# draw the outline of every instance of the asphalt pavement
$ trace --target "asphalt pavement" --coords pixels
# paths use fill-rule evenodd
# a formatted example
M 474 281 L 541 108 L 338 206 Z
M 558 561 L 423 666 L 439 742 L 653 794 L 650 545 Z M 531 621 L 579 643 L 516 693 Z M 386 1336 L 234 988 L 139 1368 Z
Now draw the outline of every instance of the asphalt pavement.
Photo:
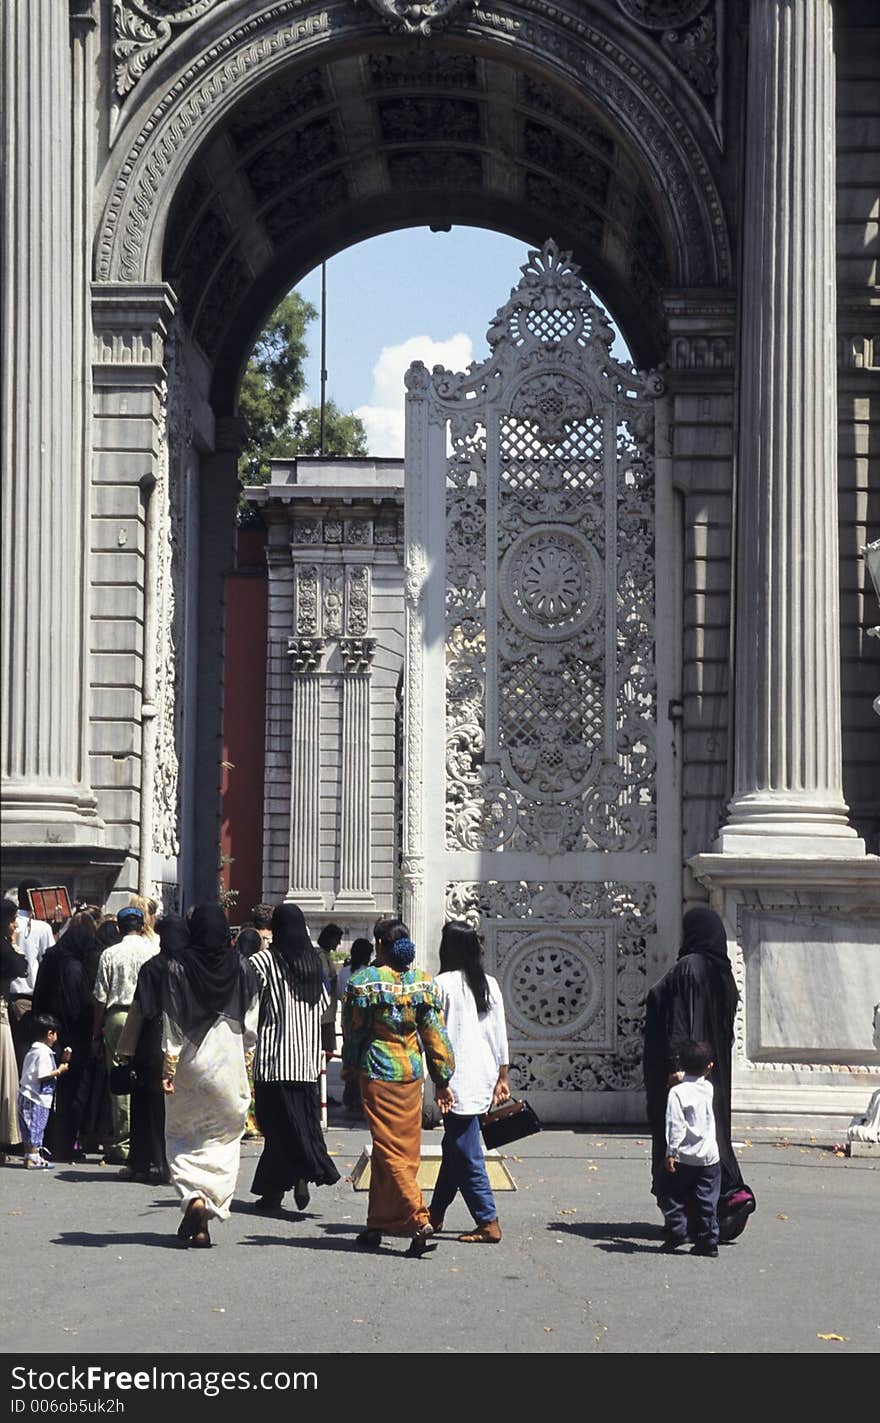
M 377 1255 L 363 1255 L 353 1242 L 365 1221 L 366 1197 L 347 1180 L 369 1136 L 364 1125 L 344 1125 L 336 1112 L 326 1135 L 343 1179 L 335 1187 L 316 1190 L 305 1213 L 291 1207 L 275 1217 L 254 1214 L 250 1187 L 261 1144 L 245 1142 L 237 1197 L 230 1220 L 214 1225 L 211 1251 L 180 1250 L 175 1237 L 179 1211 L 172 1187 L 132 1184 L 95 1160 L 35 1174 L 14 1163 L 0 1167 L 4 1286 L 0 1328 L 3 1352 L 85 1355 L 90 1351 L 169 1354 L 418 1352 L 447 1353 L 847 1353 L 880 1351 L 880 1233 L 877 1229 L 880 1161 L 844 1158 L 828 1139 L 767 1133 L 738 1147 L 744 1175 L 759 1203 L 741 1239 L 721 1248 L 718 1260 L 658 1253 L 661 1219 L 649 1191 L 649 1139 L 634 1129 L 548 1129 L 510 1149 L 507 1159 L 518 1189 L 497 1194 L 504 1240 L 497 1246 L 459 1244 L 454 1237 L 471 1223 L 460 1198 L 451 1208 L 436 1250 L 417 1260 L 405 1258 L 406 1241 L 388 1240 Z M 438 1130 L 425 1132 L 426 1142 L 440 1143 Z

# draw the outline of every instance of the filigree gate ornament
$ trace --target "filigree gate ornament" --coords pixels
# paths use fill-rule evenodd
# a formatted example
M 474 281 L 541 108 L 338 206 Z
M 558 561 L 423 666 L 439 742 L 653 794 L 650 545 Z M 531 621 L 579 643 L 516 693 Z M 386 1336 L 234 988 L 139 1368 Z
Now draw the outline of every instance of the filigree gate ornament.
M 638 1088 L 647 940 L 655 934 L 654 856 L 657 846 L 657 703 L 655 629 L 654 399 L 662 384 L 612 357 L 613 330 L 570 258 L 549 241 L 522 268 L 522 279 L 489 328 L 490 357 L 461 374 L 414 364 L 407 374 L 407 701 L 404 851 L 405 909 L 433 947 L 445 908 L 481 924 L 504 990 L 519 1086 L 552 1091 Z M 621 867 L 632 866 L 632 882 L 618 879 Z M 434 755 L 442 735 L 446 764 Z

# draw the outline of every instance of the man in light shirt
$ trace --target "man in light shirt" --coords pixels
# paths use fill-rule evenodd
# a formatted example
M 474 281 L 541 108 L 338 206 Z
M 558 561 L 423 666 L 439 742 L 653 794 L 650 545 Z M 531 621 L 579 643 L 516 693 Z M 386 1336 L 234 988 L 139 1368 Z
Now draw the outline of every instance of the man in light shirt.
M 143 911 L 135 906 L 127 906 L 117 912 L 116 919 L 123 936 L 120 942 L 105 949 L 100 957 L 94 991 L 94 1009 L 93 1050 L 97 1056 L 103 1050 L 108 1072 L 118 1063 L 117 1047 L 130 1010 L 141 966 L 159 951 L 159 939 L 150 939 L 146 930 Z M 127 1167 L 130 1145 L 130 1097 L 111 1093 L 111 1108 L 114 1138 L 111 1150 L 105 1154 L 105 1163 Z
M 31 1013 L 34 987 L 39 966 L 46 951 L 55 941 L 51 926 L 45 921 L 36 919 L 31 912 L 29 891 L 41 888 L 37 879 L 25 879 L 19 884 L 17 894 L 18 909 L 17 918 L 17 951 L 27 959 L 27 972 L 11 981 L 9 991 L 9 1014 L 19 1071 L 21 1072 L 25 1055 L 31 1047 L 31 1036 L 26 1016 Z
M 660 1250 L 671 1253 L 688 1239 L 690 1215 L 696 1239 L 692 1254 L 717 1258 L 719 1233 L 717 1214 L 721 1177 L 720 1157 L 717 1143 L 713 1105 L 713 1088 L 708 1076 L 714 1065 L 709 1044 L 703 1042 L 687 1041 L 678 1054 L 681 1070 L 668 1094 L 666 1114 L 666 1182 L 657 1200 L 666 1220 L 666 1239 Z

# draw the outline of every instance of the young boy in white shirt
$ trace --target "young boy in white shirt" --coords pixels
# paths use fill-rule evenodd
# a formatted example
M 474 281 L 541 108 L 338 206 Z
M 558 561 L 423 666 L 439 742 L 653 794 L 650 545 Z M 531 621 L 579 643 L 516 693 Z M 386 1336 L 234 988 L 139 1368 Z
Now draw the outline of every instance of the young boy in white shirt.
M 680 1049 L 679 1062 L 683 1071 L 677 1074 L 678 1080 L 669 1090 L 666 1113 L 666 1186 L 657 1200 L 666 1220 L 666 1238 L 660 1250 L 670 1254 L 688 1239 L 690 1212 L 697 1240 L 691 1254 L 717 1258 L 719 1233 L 717 1215 L 721 1175 L 713 1106 L 713 1087 L 707 1077 L 714 1065 L 708 1043 L 689 1041 Z
M 72 1052 L 69 1047 L 64 1049 L 61 1064 L 57 1066 L 53 1049 L 57 1041 L 59 1026 L 57 1020 L 49 1015 L 36 1015 L 32 1020 L 32 1030 L 36 1036 L 24 1059 L 20 1080 L 18 1098 L 19 1125 L 24 1146 L 25 1164 L 28 1169 L 48 1169 L 50 1165 L 42 1154 L 43 1138 L 54 1096 L 57 1079 L 67 1071 Z

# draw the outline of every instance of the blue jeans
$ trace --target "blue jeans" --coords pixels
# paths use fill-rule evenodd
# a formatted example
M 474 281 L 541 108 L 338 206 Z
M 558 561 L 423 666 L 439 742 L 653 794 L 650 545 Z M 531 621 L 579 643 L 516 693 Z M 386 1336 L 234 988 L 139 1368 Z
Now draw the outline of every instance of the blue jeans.
M 436 1217 L 442 1218 L 459 1190 L 475 1222 L 481 1226 L 497 1219 L 497 1209 L 486 1171 L 478 1117 L 447 1113 L 444 1119 L 445 1128 L 442 1144 L 442 1162 L 432 1197 L 431 1212 Z
M 674 1173 L 664 1172 L 662 1192 L 658 1197 L 658 1203 L 665 1218 L 667 1235 L 678 1240 L 685 1240 L 689 1233 L 689 1215 L 691 1219 L 690 1229 L 698 1244 L 717 1245 L 719 1237 L 717 1213 L 721 1179 L 721 1163 L 703 1167 L 678 1164 Z

